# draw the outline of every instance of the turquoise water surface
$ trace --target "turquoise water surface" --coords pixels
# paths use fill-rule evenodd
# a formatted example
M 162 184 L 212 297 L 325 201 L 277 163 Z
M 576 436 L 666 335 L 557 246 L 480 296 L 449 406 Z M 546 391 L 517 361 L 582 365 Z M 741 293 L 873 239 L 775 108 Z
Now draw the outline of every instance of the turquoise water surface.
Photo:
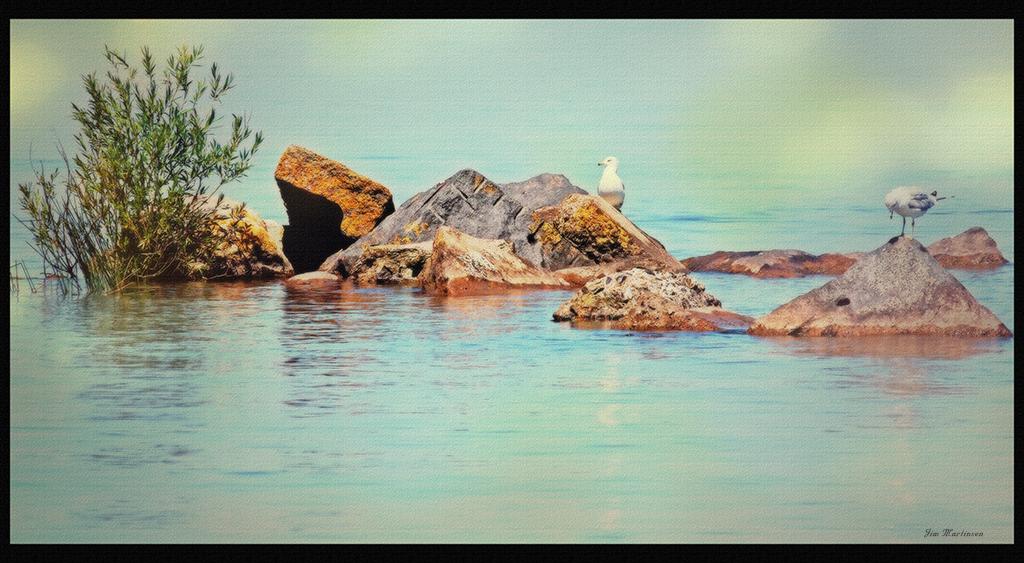
M 1013 340 L 940 339 L 765 339 L 736 334 L 641 333 L 574 329 L 549 319 L 569 292 L 547 291 L 452 299 L 430 298 L 409 287 L 294 292 L 278 282 L 181 284 L 132 289 L 120 295 L 72 298 L 24 289 L 11 297 L 11 535 L 16 541 L 924 541 L 924 529 L 956 528 L 985 534 L 965 541 L 1013 542 Z M 741 215 L 688 215 L 684 209 L 634 218 L 679 257 L 719 248 L 798 246 L 814 251 L 870 249 L 893 232 L 883 209 L 846 209 L 843 221 L 817 222 L 823 210 L 810 208 Z M 757 316 L 828 279 L 757 280 L 741 276 L 699 274 L 700 280 L 732 310 Z M 972 224 L 986 225 L 1012 261 L 1012 213 L 999 209 L 928 215 L 927 230 L 952 234 Z M 954 272 L 976 296 L 1013 329 L 1013 265 L 988 273 Z M 754 227 L 762 238 L 742 246 L 720 244 L 718 233 Z
M 570 293 L 559 290 L 439 300 L 408 287 L 296 291 L 274 282 L 194 283 L 132 288 L 118 295 L 67 297 L 21 285 L 10 300 L 10 534 L 12 542 L 288 542 L 537 541 L 598 542 L 1014 542 L 1014 341 L 929 338 L 757 338 L 745 335 L 578 330 L 550 319 Z M 1014 259 L 1014 24 L 1007 21 L 237 21 L 11 21 L 10 213 L 17 214 L 17 183 L 31 179 L 31 163 L 57 168 L 57 143 L 73 150 L 70 103 L 86 103 L 80 75 L 105 69 L 103 45 L 126 51 L 133 63 L 144 44 L 162 61 L 179 45 L 205 45 L 207 58 L 238 79 L 218 114 L 245 113 L 267 138 L 246 178 L 225 191 L 266 218 L 288 222 L 272 176 L 279 155 L 290 143 L 307 146 L 389 186 L 397 204 L 464 168 L 474 168 L 499 184 L 553 171 L 595 192 L 603 157 L 617 155 L 626 189 L 625 214 L 680 258 L 722 250 L 794 248 L 816 253 L 872 250 L 899 232 L 881 200 L 896 185 L 920 185 L 951 196 L 919 221 L 918 239 L 926 244 L 977 225 L 987 228 L 1011 263 Z M 758 280 L 740 276 L 696 274 L 729 310 L 757 317 L 828 279 Z M 1014 329 L 1013 263 L 992 272 L 953 272 L 975 296 Z M 41 272 L 21 225 L 10 221 L 10 261 Z M 926 529 L 984 534 L 925 538 Z

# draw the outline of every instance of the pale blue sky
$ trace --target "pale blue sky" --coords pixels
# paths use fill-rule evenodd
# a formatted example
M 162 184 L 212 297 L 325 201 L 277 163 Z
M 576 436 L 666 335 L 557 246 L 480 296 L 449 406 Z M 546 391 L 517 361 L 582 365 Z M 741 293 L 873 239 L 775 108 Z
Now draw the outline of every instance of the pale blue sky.
M 80 74 L 104 69 L 103 44 L 135 54 L 147 44 L 163 59 L 178 44 L 204 44 L 208 59 L 236 75 L 238 88 L 226 98 L 225 110 L 247 111 L 268 139 L 253 173 L 268 174 L 286 144 L 302 144 L 349 163 L 393 187 L 399 201 L 463 167 L 474 167 L 502 182 L 545 171 L 562 172 L 586 188 L 596 183 L 596 161 L 611 153 L 619 157 L 627 184 L 647 189 L 652 198 L 691 196 L 713 189 L 710 202 L 751 204 L 751 189 L 783 199 L 803 197 L 820 186 L 869 187 L 898 183 L 930 182 L 977 191 L 978 197 L 1012 203 L 1013 163 L 1013 21 L 316 21 L 75 21 L 11 21 L 11 159 L 52 156 L 55 141 L 69 139 L 69 102 L 82 99 Z M 268 181 L 257 174 L 252 185 Z

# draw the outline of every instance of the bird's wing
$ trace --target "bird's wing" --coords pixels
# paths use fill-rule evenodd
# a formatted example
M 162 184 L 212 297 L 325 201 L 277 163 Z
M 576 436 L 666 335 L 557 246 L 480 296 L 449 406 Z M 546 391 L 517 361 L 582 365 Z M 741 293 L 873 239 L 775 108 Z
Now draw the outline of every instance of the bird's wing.
M 926 193 L 918 193 L 913 195 L 912 195 L 907 205 L 910 209 L 917 209 L 926 210 L 931 208 L 934 204 L 934 203 Z

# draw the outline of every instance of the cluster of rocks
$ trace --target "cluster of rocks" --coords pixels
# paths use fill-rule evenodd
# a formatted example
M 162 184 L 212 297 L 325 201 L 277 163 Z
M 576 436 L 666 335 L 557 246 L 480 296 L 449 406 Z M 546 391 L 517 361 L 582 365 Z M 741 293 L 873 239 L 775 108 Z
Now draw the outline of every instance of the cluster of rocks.
M 202 266 L 225 277 L 293 276 L 286 281 L 291 289 L 334 287 L 343 282 L 358 285 L 415 285 L 434 295 L 453 296 L 524 289 L 579 289 L 554 314 L 554 319 L 582 327 L 595 326 L 632 330 L 741 331 L 765 335 L 950 334 L 962 336 L 1009 336 L 1009 331 L 942 267 L 994 267 L 1006 262 L 987 233 L 980 227 L 925 248 L 908 238 L 897 238 L 871 253 L 813 255 L 795 250 L 719 253 L 678 261 L 664 246 L 599 197 L 588 194 L 561 175 L 543 174 L 522 182 L 498 184 L 474 170 L 462 170 L 395 208 L 390 189 L 342 164 L 298 146 L 290 146 L 282 156 L 274 174 L 290 220 L 286 228 L 261 219 L 253 212 L 218 203 L 218 220 L 230 221 L 232 237 L 226 237 L 219 263 Z M 720 301 L 689 275 L 688 271 L 717 271 L 771 278 L 828 275 L 840 277 L 756 320 L 724 309 Z
M 833 253 L 815 255 L 799 250 L 764 250 L 760 251 L 719 251 L 711 254 L 683 259 L 682 264 L 690 271 L 704 271 L 746 275 L 759 278 L 793 278 L 814 275 L 839 276 L 866 254 L 862 252 L 841 254 Z M 1008 263 L 987 231 L 980 227 L 974 227 L 956 236 L 944 238 L 928 246 L 926 250 L 945 268 L 955 269 L 984 270 L 997 268 Z

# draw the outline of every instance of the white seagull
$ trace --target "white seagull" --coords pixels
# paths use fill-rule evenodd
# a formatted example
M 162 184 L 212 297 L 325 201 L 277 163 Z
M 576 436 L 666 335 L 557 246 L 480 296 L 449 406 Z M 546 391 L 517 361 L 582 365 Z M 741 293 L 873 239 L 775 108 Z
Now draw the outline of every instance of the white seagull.
M 616 157 L 610 156 L 597 164 L 606 167 L 603 173 L 598 186 L 598 195 L 604 199 L 618 210 L 621 210 L 624 200 L 624 186 L 621 180 L 617 174 L 617 170 L 619 162 Z
M 900 186 L 887 193 L 883 202 L 890 211 L 890 220 L 894 213 L 903 216 L 903 225 L 900 236 L 905 236 L 906 217 L 912 217 L 912 237 L 913 239 L 916 218 L 921 217 L 940 200 L 948 199 L 944 197 L 937 197 L 937 191 L 928 193 L 917 187 L 909 186 Z

